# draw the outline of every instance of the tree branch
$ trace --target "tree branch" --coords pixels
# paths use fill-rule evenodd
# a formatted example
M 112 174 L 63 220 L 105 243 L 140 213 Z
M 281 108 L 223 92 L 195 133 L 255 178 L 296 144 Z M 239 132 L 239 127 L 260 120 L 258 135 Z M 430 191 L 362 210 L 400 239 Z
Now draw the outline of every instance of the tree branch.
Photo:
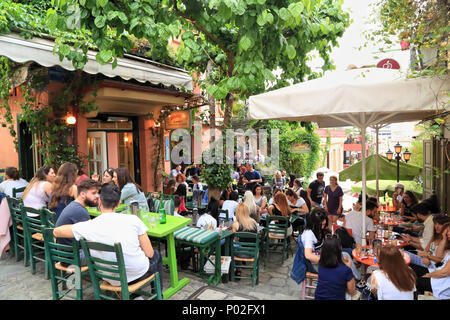
M 177 7 L 177 3 L 178 2 L 174 1 L 174 9 L 180 17 L 184 18 L 187 21 L 194 26 L 197 30 L 201 32 L 207 37 L 214 43 L 220 47 L 222 51 L 226 54 L 228 62 L 228 67 L 227 74 L 228 78 L 233 76 L 234 66 L 234 60 L 233 55 L 230 50 L 229 50 L 223 45 L 219 39 L 212 34 L 208 33 L 206 29 L 196 21 L 192 19 L 189 17 Z

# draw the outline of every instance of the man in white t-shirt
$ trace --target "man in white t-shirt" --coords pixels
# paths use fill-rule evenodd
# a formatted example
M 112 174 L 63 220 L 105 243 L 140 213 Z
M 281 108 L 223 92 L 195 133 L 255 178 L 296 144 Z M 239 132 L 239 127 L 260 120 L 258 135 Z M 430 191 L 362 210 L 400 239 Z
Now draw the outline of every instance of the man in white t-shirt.
M 408 234 L 402 234 L 402 239 L 411 246 L 420 251 L 424 250 L 426 248 L 433 237 L 434 231 L 434 227 L 433 214 L 431 213 L 431 209 L 428 203 L 428 198 L 420 203 L 413 206 L 410 210 L 415 214 L 417 214 L 418 222 L 423 223 L 424 227 L 421 237 L 414 237 Z M 413 250 L 409 246 L 406 250 Z
M 225 200 L 222 205 L 222 210 L 228 210 L 228 214 L 229 220 L 232 220 L 234 216 L 237 205 L 238 207 L 239 201 L 238 203 L 239 197 L 239 196 L 237 192 L 235 191 L 233 191 L 230 193 L 229 200 Z M 221 212 L 220 217 L 221 217 L 225 218 L 225 214 Z
M 172 169 L 171 172 L 171 179 L 175 180 L 176 181 L 177 174 L 178 175 L 182 173 L 181 170 L 181 165 L 177 165 L 176 168 Z
M 362 222 L 363 220 L 362 211 L 357 211 L 353 210 L 345 215 L 345 219 L 344 226 L 347 228 L 352 230 L 352 235 L 354 239 L 357 244 L 362 244 L 362 240 L 365 235 L 362 235 Z M 366 209 L 365 228 L 366 232 L 369 232 L 369 238 L 370 244 L 375 237 L 375 233 L 376 229 L 373 222 L 372 216 L 378 213 L 378 206 L 375 202 L 367 201 L 366 204 Z
M 78 240 L 83 237 L 88 241 L 100 242 L 109 245 L 119 242 L 122 247 L 128 283 L 132 284 L 144 279 L 156 272 L 159 272 L 161 287 L 163 274 L 162 267 L 162 261 L 160 253 L 153 248 L 147 234 L 148 229 L 145 225 L 137 216 L 117 213 L 115 211 L 120 201 L 120 190 L 116 185 L 106 184 L 101 187 L 99 204 L 101 215 L 92 220 L 81 222 L 71 225 L 64 225 L 54 229 L 54 235 L 58 238 L 74 238 Z M 96 251 L 91 251 L 92 256 L 109 260 L 115 260 L 115 254 L 106 252 Z M 104 279 L 117 287 L 120 283 L 116 281 Z

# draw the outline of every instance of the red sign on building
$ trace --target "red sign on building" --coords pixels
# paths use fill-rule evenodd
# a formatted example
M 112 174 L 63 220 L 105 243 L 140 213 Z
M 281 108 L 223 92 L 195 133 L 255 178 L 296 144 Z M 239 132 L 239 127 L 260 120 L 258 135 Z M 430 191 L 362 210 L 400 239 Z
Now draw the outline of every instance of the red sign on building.
M 394 69 L 400 69 L 400 65 L 396 60 L 389 58 L 385 59 L 384 59 L 379 62 L 378 61 L 377 68 Z

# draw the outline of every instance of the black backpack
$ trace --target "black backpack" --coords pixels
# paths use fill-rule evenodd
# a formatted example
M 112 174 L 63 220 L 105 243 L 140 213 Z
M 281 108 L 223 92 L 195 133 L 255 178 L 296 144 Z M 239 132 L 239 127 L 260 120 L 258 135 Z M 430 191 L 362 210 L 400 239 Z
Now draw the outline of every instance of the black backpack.
M 335 233 L 339 238 L 341 242 L 342 248 L 353 248 L 355 244 L 355 240 L 354 239 L 349 233 L 346 228 L 342 227 L 339 227 L 339 228 L 335 230 Z

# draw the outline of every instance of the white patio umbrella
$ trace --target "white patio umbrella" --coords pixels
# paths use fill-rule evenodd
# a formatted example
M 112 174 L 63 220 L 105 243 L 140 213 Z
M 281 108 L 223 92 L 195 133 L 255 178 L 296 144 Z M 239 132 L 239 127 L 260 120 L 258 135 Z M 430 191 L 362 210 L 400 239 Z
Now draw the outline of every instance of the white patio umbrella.
M 446 77 L 433 77 L 407 78 L 404 73 L 398 70 L 375 68 L 365 68 L 329 73 L 323 77 L 249 97 L 248 115 L 250 119 L 267 120 L 309 121 L 317 123 L 320 128 L 348 126 L 358 126 L 361 130 L 361 143 L 363 151 L 366 143 L 365 136 L 367 127 L 389 123 L 406 122 L 420 120 L 443 111 L 447 102 L 445 91 L 450 89 L 450 80 Z M 363 217 L 362 238 L 365 245 L 366 187 L 365 152 L 362 152 L 362 207 Z

